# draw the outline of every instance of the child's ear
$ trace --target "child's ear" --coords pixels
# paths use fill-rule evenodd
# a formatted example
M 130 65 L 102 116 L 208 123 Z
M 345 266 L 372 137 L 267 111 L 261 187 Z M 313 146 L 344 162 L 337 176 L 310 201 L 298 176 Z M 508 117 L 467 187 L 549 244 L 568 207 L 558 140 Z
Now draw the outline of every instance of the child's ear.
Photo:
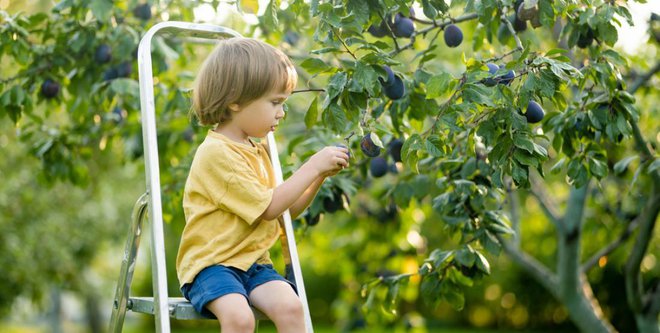
M 240 107 L 237 103 L 233 103 L 228 105 L 228 109 L 233 112 L 237 112 L 240 111 Z

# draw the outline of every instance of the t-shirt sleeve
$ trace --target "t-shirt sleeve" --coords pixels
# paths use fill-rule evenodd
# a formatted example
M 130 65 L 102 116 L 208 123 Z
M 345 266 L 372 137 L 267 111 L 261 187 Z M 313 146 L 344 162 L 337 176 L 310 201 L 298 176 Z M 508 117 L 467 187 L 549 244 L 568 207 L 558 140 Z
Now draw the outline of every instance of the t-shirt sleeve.
M 250 224 L 254 223 L 263 213 L 269 205 L 272 199 L 273 189 L 268 187 L 260 182 L 259 178 L 253 169 L 243 164 L 238 165 L 237 161 L 228 156 L 222 156 L 225 154 L 218 154 L 212 153 L 201 160 L 201 166 L 205 171 L 199 180 L 205 183 L 206 191 L 215 205 L 227 211 L 235 214 Z

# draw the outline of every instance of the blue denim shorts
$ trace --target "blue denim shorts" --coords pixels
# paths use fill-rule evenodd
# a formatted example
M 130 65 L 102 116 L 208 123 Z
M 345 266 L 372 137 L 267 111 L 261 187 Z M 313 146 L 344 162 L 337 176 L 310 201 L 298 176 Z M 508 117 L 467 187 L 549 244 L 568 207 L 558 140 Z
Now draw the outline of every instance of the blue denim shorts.
M 197 312 L 207 318 L 216 319 L 215 315 L 204 306 L 210 302 L 222 296 L 233 293 L 237 293 L 243 295 L 249 301 L 248 295 L 258 286 L 267 282 L 280 280 L 289 283 L 297 293 L 295 286 L 283 277 L 269 264 L 264 265 L 255 263 L 246 272 L 234 267 L 219 265 L 209 266 L 202 270 L 195 278 L 192 283 L 187 283 L 182 286 L 181 290 L 185 298 L 189 300 Z

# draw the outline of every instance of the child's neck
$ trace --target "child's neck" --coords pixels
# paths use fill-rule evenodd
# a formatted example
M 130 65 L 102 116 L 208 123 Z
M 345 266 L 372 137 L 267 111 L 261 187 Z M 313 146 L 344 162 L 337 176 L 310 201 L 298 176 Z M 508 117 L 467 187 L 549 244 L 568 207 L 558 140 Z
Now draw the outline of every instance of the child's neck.
M 215 132 L 223 135 L 232 141 L 250 146 L 253 146 L 248 136 L 244 134 L 241 130 L 237 128 L 233 128 L 230 126 L 224 126 L 218 125 L 212 130 Z

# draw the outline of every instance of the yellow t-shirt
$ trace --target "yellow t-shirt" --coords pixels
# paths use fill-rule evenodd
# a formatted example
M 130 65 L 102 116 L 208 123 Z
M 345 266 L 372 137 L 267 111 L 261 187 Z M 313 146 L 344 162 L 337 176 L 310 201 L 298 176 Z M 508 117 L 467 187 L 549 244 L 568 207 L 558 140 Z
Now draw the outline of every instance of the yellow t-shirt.
M 235 267 L 245 271 L 255 262 L 262 264 L 271 263 L 268 249 L 277 241 L 280 232 L 278 220 L 257 220 L 269 205 L 272 199 L 275 180 L 272 167 L 265 144 L 251 142 L 253 146 L 237 143 L 214 131 L 209 131 L 205 139 L 196 151 L 184 190 L 183 205 L 186 222 L 179 248 L 176 264 L 178 278 L 181 286 L 192 281 L 198 273 L 206 267 L 218 264 Z

